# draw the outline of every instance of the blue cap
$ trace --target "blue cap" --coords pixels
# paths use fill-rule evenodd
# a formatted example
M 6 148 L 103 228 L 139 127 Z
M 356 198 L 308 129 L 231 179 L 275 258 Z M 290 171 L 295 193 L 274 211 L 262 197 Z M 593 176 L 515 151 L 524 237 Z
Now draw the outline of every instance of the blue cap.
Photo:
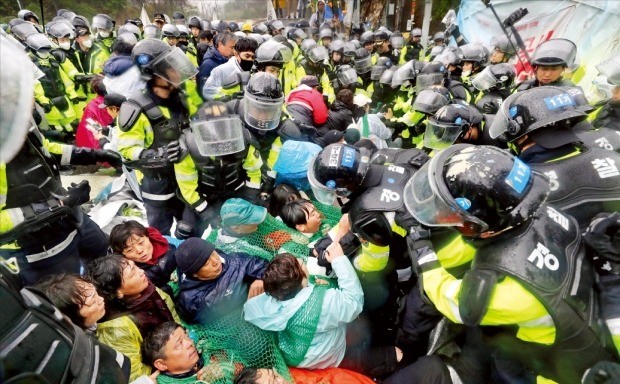
M 222 225 L 229 226 L 250 225 L 255 224 L 259 224 L 263 222 L 267 214 L 266 208 L 252 204 L 244 199 L 236 198 L 230 198 L 221 206 L 220 214 L 222 221 Z

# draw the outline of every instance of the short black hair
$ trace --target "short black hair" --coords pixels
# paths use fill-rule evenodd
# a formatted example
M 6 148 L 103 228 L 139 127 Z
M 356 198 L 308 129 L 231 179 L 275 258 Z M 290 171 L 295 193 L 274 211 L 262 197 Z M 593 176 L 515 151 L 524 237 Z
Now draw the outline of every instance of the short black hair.
M 282 208 L 288 203 L 301 198 L 301 194 L 295 187 L 285 183 L 280 184 L 276 185 L 271 195 L 269 202 L 269 206 L 268 210 L 271 215 L 275 217 L 280 216 Z
M 288 203 L 281 208 L 280 216 L 285 225 L 295 230 L 297 225 L 307 224 L 307 216 L 310 212 L 308 206 L 308 205 L 313 206 L 312 202 L 306 199 L 298 199 Z
M 153 330 L 144 340 L 142 346 L 142 361 L 147 365 L 152 366 L 157 359 L 162 359 L 166 357 L 165 355 L 164 348 L 172 335 L 177 329 L 183 327 L 174 321 L 167 321 L 157 326 Z
M 134 45 L 128 43 L 119 39 L 117 39 L 113 44 L 111 48 L 111 51 L 115 53 L 122 54 L 131 54 Z
M 207 30 L 202 30 L 199 34 L 199 39 L 205 39 L 208 41 L 212 41 L 214 37 L 213 33 L 211 31 Z
M 97 258 L 89 262 L 87 266 L 88 276 L 96 288 L 98 293 L 106 300 L 112 300 L 116 299 L 116 291 L 121 288 L 123 283 L 123 269 L 128 265 L 128 261 L 123 256 L 114 254 L 110 254 L 102 257 Z
M 258 47 L 258 43 L 253 39 L 247 38 L 245 37 L 241 37 L 236 43 L 234 47 L 234 48 L 237 53 L 246 52 L 254 52 L 256 51 Z
M 42 292 L 54 305 L 76 325 L 85 329 L 84 318 L 80 313 L 80 308 L 85 304 L 86 298 L 84 288 L 79 286 L 80 283 L 89 283 L 88 278 L 83 278 L 77 275 L 67 274 L 60 274 L 56 275 L 50 275 L 43 278 L 36 283 L 35 288 Z
M 142 236 L 147 236 L 148 234 L 147 228 L 138 222 L 134 220 L 128 220 L 124 222 L 113 227 L 110 233 L 109 244 L 113 252 L 118 254 L 122 254 L 126 246 L 127 242 L 133 235 Z

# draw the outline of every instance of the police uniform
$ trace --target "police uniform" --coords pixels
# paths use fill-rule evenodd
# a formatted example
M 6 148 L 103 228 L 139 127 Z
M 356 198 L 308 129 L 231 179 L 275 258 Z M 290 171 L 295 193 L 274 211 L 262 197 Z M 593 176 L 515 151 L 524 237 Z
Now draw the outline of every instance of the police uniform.
M 142 152 L 146 150 L 158 150 L 179 139 L 183 130 L 189 127 L 190 107 L 183 93 L 179 93 L 166 100 L 156 97 L 150 89 L 137 90 L 121 107 L 119 118 L 119 126 L 118 143 L 119 151 L 125 159 L 136 162 L 136 167 L 144 176 L 140 185 L 140 189 L 147 213 L 148 225 L 158 229 L 163 235 L 169 235 L 172 224 L 174 218 L 181 219 L 184 205 L 176 196 L 177 184 L 175 180 L 173 165 L 163 159 L 153 158 L 150 164 L 139 162 Z
M 81 269 L 81 258 L 91 258 L 103 256 L 107 253 L 107 238 L 101 230 L 88 216 L 83 214 L 79 206 L 72 208 L 62 206 L 53 194 L 61 196 L 67 194 L 60 181 L 57 159 L 60 158 L 60 164 L 91 164 L 95 162 L 93 151 L 57 143 L 51 143 L 35 128 L 28 134 L 27 139 L 22 148 L 14 159 L 0 167 L 0 233 L 13 235 L 4 240 L 0 253 L 5 260 L 15 257 L 19 266 L 23 281 L 27 284 L 34 284 L 40 277 L 57 273 L 72 273 L 79 274 Z M 15 238 L 18 243 L 10 243 Z

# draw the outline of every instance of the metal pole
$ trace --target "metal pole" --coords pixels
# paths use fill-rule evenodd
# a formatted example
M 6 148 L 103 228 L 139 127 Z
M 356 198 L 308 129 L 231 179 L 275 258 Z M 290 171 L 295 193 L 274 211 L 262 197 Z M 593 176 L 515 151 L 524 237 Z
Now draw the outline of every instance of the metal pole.
M 422 45 L 426 47 L 428 42 L 429 32 L 430 28 L 430 24 L 432 9 L 432 0 L 425 0 L 424 15 L 422 29 L 422 36 L 421 41 Z
M 18 3 L 19 10 L 22 10 L 22 8 L 21 4 L 19 0 L 17 0 L 17 5 Z
M 43 28 L 45 27 L 44 12 L 43 4 L 43 0 L 39 0 L 41 16 L 41 24 L 43 27 Z

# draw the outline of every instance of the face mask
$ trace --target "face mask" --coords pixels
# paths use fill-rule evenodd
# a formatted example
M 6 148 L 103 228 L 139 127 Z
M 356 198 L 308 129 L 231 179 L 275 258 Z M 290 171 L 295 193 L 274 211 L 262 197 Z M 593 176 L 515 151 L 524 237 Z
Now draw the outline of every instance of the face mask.
M 89 37 L 89 39 L 82 42 L 82 45 L 86 48 L 91 48 L 93 44 L 93 42 Z
M 59 47 L 64 50 L 68 50 L 72 47 L 71 46 L 70 42 L 61 42 L 60 44 L 59 42 Z
M 48 51 L 37 51 L 36 54 L 39 58 L 45 59 L 49 57 L 50 56 L 50 52 Z
M 466 71 L 463 71 L 462 74 L 463 77 L 467 77 L 470 76 L 472 71 L 470 70 Z
M 252 69 L 254 62 L 253 60 L 244 60 L 242 59 L 239 64 L 242 70 L 245 71 L 249 71 Z
M 110 32 L 106 31 L 99 31 L 98 33 L 100 37 L 104 39 L 109 37 L 110 36 Z

